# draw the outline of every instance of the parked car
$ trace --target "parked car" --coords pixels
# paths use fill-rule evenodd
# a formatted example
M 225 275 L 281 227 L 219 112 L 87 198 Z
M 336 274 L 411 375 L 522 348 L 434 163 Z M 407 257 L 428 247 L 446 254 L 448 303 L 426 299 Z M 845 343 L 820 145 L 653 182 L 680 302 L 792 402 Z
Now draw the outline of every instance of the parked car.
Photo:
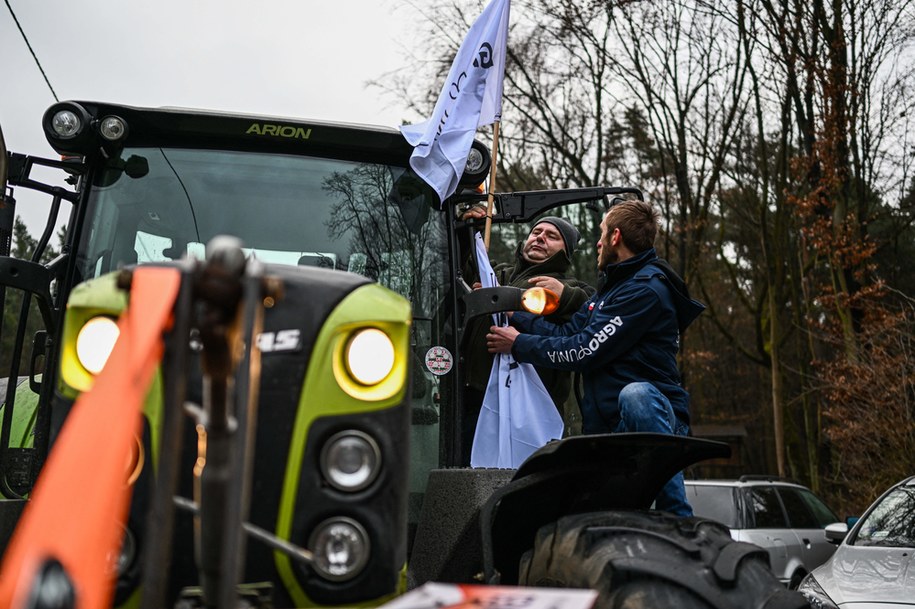
M 799 589 L 815 609 L 833 609 L 853 606 L 858 609 L 873 607 L 915 607 L 915 576 L 913 558 L 915 554 L 915 475 L 894 485 L 878 498 L 849 531 L 846 525 L 841 523 L 827 527 L 826 535 L 841 545 L 828 561 L 810 573 L 800 584 Z
M 839 518 L 814 493 L 804 486 L 775 478 L 752 476 L 744 476 L 737 480 L 686 480 L 687 498 L 697 516 L 719 521 L 728 527 L 734 540 L 755 544 L 767 550 L 772 570 L 783 584 L 792 589 L 796 588 L 807 574 L 827 560 L 835 550 L 835 544 L 827 540 L 825 533 L 826 526 L 840 522 Z

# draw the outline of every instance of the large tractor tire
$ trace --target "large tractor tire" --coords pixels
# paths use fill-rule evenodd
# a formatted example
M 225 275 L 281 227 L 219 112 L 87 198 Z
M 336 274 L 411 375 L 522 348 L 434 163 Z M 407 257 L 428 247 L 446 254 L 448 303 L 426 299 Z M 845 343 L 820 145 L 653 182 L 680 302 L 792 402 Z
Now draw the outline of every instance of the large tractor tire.
M 533 548 L 523 555 L 520 565 L 520 584 L 543 587 L 590 588 L 600 593 L 593 609 L 800 609 L 810 607 L 804 597 L 783 587 L 769 570 L 767 553 L 757 546 L 733 541 L 727 528 L 717 522 L 696 518 L 677 518 L 663 512 L 619 511 L 572 515 L 542 527 L 537 533 Z

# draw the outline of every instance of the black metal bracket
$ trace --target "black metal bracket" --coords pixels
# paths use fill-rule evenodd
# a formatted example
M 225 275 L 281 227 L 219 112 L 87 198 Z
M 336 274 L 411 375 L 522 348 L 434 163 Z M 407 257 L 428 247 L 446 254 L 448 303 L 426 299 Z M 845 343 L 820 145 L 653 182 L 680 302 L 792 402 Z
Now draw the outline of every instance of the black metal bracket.
M 610 205 L 609 197 L 629 195 L 643 201 L 643 194 L 640 189 L 632 187 L 596 187 L 587 188 L 533 191 L 525 191 L 510 193 L 497 193 L 493 195 L 494 202 L 493 223 L 521 223 L 528 222 L 542 213 L 564 205 L 597 201 L 605 201 L 604 208 L 608 209 Z M 454 205 L 487 201 L 488 195 L 475 193 L 453 197 L 449 201 Z M 468 224 L 481 225 L 485 222 L 483 218 L 464 221 L 457 221 L 454 228 L 460 228 Z
M 82 176 L 87 172 L 88 166 L 80 160 L 55 160 L 29 156 L 18 153 L 8 153 L 8 175 L 7 180 L 9 185 L 27 188 L 48 194 L 74 203 L 78 200 L 79 192 L 33 180 L 30 176 L 34 165 L 60 169 L 74 176 Z

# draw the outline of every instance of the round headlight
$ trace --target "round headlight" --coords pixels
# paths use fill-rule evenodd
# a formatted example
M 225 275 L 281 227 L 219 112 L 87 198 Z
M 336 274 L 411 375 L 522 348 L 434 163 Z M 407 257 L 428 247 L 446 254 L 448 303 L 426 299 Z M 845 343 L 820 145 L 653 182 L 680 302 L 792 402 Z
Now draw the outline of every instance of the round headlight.
M 334 435 L 323 446 L 320 459 L 321 470 L 328 483 L 339 490 L 353 492 L 366 488 L 377 478 L 381 465 L 381 455 L 379 447 L 373 438 L 364 432 L 353 430 L 347 430 Z
M 114 142 L 122 138 L 126 135 L 127 127 L 125 122 L 120 117 L 114 116 L 108 116 L 103 118 L 99 125 L 99 132 L 106 140 Z
M 116 322 L 109 317 L 99 316 L 91 319 L 80 329 L 76 341 L 76 353 L 79 363 L 90 373 L 97 374 L 102 370 L 113 349 L 119 335 L 119 330 Z
M 67 139 L 72 138 L 79 134 L 83 126 L 82 122 L 77 114 L 70 110 L 60 110 L 51 118 L 51 126 L 56 135 L 63 139 Z
M 119 577 L 125 575 L 134 563 L 137 553 L 137 543 L 134 535 L 130 529 L 122 526 L 123 535 L 120 550 L 117 554 L 112 553 L 107 556 L 108 564 L 108 574 L 112 576 Z
M 364 568 L 368 561 L 370 548 L 368 536 L 364 528 L 357 521 L 344 517 L 337 517 L 322 521 L 311 535 L 309 546 L 314 556 L 313 568 L 322 577 L 331 581 L 343 581 L 353 578 Z
M 534 314 L 546 316 L 551 314 L 557 310 L 559 305 L 559 297 L 551 290 L 540 287 L 526 289 L 522 294 L 521 303 L 523 309 Z
M 482 152 L 476 148 L 471 147 L 466 160 L 465 169 L 466 172 L 475 173 L 479 172 L 484 166 L 484 158 Z
M 387 334 L 375 327 L 358 331 L 350 340 L 345 351 L 345 359 L 347 368 L 353 379 L 364 385 L 376 385 L 386 378 L 393 368 L 395 356 L 394 346 Z

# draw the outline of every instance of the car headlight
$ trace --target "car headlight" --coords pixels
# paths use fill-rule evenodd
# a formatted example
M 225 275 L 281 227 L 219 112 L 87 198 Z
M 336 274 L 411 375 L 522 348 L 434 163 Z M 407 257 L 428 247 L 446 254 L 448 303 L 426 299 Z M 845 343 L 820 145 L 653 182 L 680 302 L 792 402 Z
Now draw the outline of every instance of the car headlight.
M 324 521 L 317 526 L 310 538 L 309 546 L 314 556 L 313 568 L 322 577 L 331 581 L 343 581 L 353 578 L 364 568 L 368 561 L 370 548 L 369 538 L 364 528 L 355 520 L 345 517 L 336 517 Z
M 838 609 L 838 607 L 826 593 L 817 581 L 812 574 L 808 574 L 802 581 L 797 589 L 808 601 L 813 609 Z
M 116 321 L 106 316 L 97 316 L 87 321 L 79 331 L 76 341 L 76 354 L 79 362 L 90 374 L 98 374 L 104 367 L 113 349 L 119 335 L 119 330 Z
M 345 355 L 347 369 L 354 380 L 366 386 L 376 385 L 386 378 L 393 368 L 395 355 L 394 346 L 389 336 L 384 332 L 376 328 L 367 328 L 357 332 L 350 338 L 346 348 Z
M 321 452 L 320 463 L 323 476 L 331 486 L 341 491 L 354 492 L 368 487 L 377 477 L 381 468 L 381 451 L 373 438 L 364 432 L 353 430 L 346 430 L 333 435 L 324 445 Z

